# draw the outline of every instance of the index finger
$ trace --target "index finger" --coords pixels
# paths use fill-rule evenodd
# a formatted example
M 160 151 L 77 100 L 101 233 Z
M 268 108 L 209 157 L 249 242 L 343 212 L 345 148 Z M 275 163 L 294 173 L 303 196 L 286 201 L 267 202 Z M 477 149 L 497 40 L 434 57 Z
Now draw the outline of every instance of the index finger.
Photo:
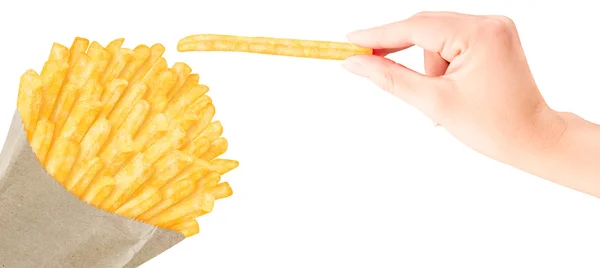
M 403 50 L 411 47 L 415 45 L 432 52 L 442 52 L 444 46 L 448 41 L 461 36 L 461 32 L 465 30 L 460 28 L 461 16 L 457 14 L 456 16 L 449 16 L 444 13 L 431 12 L 433 13 L 418 14 L 405 20 L 400 21 L 368 29 L 359 30 L 351 33 L 347 36 L 350 42 L 363 46 L 378 50 L 383 50 L 387 52 Z

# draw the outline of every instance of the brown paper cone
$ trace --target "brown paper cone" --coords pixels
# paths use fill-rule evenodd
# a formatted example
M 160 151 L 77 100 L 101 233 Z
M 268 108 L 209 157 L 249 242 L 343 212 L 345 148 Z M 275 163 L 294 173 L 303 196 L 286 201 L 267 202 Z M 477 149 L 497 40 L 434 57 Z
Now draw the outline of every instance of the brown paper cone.
M 100 210 L 80 200 L 68 191 L 46 172 L 35 156 L 27 140 L 19 113 L 16 110 L 0 158 L 0 267 L 5 268 L 61 267 L 94 268 L 108 268 L 137 267 L 185 239 L 181 233 L 152 226 Z

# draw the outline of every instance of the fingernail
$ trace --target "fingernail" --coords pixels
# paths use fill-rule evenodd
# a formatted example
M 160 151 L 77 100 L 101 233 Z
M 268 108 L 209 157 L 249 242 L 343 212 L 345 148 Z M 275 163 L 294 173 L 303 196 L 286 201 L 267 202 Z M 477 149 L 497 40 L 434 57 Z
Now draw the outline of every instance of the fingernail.
M 341 64 L 343 68 L 352 73 L 359 76 L 365 76 L 364 71 L 364 66 L 358 61 L 354 57 L 350 57 L 346 59 L 341 63 Z

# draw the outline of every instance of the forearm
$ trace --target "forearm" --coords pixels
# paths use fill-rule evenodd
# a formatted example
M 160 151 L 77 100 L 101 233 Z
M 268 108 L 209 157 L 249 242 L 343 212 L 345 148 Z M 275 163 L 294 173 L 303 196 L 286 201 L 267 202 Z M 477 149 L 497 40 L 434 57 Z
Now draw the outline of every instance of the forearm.
M 559 119 L 564 126 L 552 127 L 547 127 L 549 135 L 556 138 L 547 146 L 534 149 L 528 148 L 518 157 L 519 161 L 512 164 L 520 169 L 545 179 L 581 192 L 600 198 L 600 126 L 592 123 L 572 114 L 554 112 L 554 116 Z M 558 124 L 551 123 L 552 126 L 556 126 Z

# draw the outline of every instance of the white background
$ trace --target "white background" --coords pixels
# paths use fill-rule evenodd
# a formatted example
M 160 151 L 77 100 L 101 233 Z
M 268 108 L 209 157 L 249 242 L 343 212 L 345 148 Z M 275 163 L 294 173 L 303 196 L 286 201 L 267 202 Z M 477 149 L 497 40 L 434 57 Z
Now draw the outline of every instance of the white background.
M 171 63 L 185 60 L 201 77 L 201 81 L 208 85 L 231 148 L 224 156 L 241 161 L 241 166 L 224 177 L 234 188 L 234 196 L 218 201 L 212 213 L 200 219 L 201 233 L 184 241 L 142 267 L 548 267 L 600 267 L 600 203 L 598 199 L 555 185 L 484 157 L 466 148 L 415 110 L 364 80 L 348 73 L 339 66 L 340 62 L 230 53 L 177 53 L 176 44 L 181 37 L 198 33 L 253 35 L 342 41 L 349 31 L 399 20 L 423 10 L 443 10 L 477 14 L 498 14 L 510 16 L 516 22 L 535 77 L 547 101 L 556 109 L 572 111 L 590 120 L 600 123 L 600 88 L 598 81 L 600 17 L 593 1 L 482 1 L 478 0 L 342 1 L 302 0 L 198 1 L 114 1 L 2 1 L 0 5 L 0 135 L 4 138 L 15 107 L 19 77 L 28 67 L 40 71 L 53 41 L 69 46 L 76 35 L 106 44 L 112 39 L 126 37 L 126 47 L 159 42 L 167 47 L 166 59 Z M 391 57 L 422 72 L 422 51 L 414 48 Z

